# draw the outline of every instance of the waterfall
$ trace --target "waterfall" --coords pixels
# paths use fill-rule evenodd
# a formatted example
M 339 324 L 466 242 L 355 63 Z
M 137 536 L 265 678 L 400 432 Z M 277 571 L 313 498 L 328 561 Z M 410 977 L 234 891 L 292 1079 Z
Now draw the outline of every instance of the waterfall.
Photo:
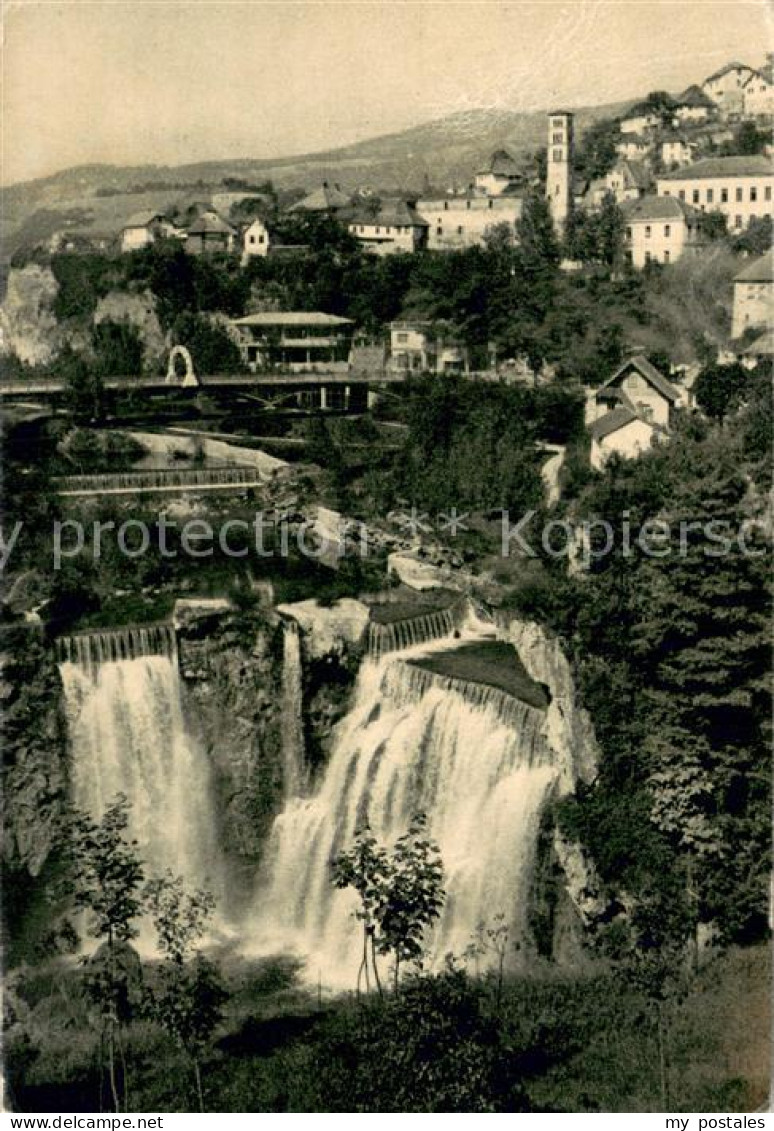
M 451 606 L 446 609 L 424 613 L 387 623 L 370 622 L 368 628 L 368 652 L 370 656 L 377 659 L 389 652 L 398 651 L 447 636 L 452 635 L 460 617 L 461 610 L 459 606 Z
M 282 701 L 282 732 L 283 784 L 285 797 L 289 798 L 303 791 L 305 781 L 304 750 L 304 738 L 302 714 L 302 674 L 300 636 L 297 623 L 287 620 L 284 624 L 283 639 Z
M 129 834 L 138 842 L 148 877 L 170 871 L 183 875 L 190 885 L 209 888 L 217 898 L 222 894 L 222 875 L 209 763 L 203 750 L 185 729 L 176 656 L 170 645 L 175 633 L 167 626 L 150 629 L 129 629 L 124 632 L 86 634 L 61 640 L 58 648 L 71 748 L 71 789 L 74 803 L 98 819 L 119 792 L 126 795 L 131 805 Z
M 439 967 L 448 951 L 461 956 L 479 923 L 504 914 L 514 941 L 526 938 L 530 884 L 541 809 L 559 773 L 543 735 L 544 712 L 493 690 L 436 677 L 394 656 L 381 661 L 366 660 L 361 668 L 354 705 L 338 731 L 335 747 L 323 780 L 313 798 L 291 798 L 275 822 L 268 847 L 266 870 L 253 923 L 259 950 L 296 948 L 328 983 L 351 985 L 360 960 L 360 927 L 352 914 L 358 903 L 352 892 L 336 890 L 331 883 L 330 862 L 342 848 L 350 844 L 358 826 L 367 821 L 378 839 L 390 843 L 404 832 L 417 809 L 427 813 L 430 836 L 438 843 L 443 861 L 446 897 L 441 917 L 428 941 L 430 966 Z

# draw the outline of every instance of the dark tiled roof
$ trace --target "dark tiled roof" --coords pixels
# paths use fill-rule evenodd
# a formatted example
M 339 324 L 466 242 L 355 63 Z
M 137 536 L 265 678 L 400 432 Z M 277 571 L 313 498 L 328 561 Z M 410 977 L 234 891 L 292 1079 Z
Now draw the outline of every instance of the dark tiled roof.
M 774 175 L 774 166 L 768 157 L 760 155 L 754 156 L 736 156 L 708 158 L 698 161 L 689 167 L 662 175 L 658 180 L 679 180 L 743 176 Z
M 745 64 L 736 61 L 726 64 L 718 70 L 703 80 L 705 85 L 722 77 L 729 72 L 735 70 L 746 70 L 750 71 L 754 69 Z
M 428 223 L 417 213 L 413 206 L 402 200 L 385 200 L 381 205 L 376 215 L 362 211 L 355 214 L 350 218 L 350 223 L 354 223 L 371 226 L 402 227 L 410 226 L 429 227 Z
M 627 222 L 640 222 L 684 219 L 688 221 L 697 221 L 698 213 L 690 206 L 676 197 L 664 195 L 664 196 L 649 195 L 635 200 L 627 201 L 621 206 Z
M 289 209 L 290 212 L 299 211 L 326 211 L 345 208 L 351 204 L 350 197 L 346 194 L 336 185 L 331 185 L 326 182 Z
M 203 235 L 210 234 L 231 235 L 235 233 L 235 229 L 221 218 L 217 216 L 205 215 L 199 218 L 195 223 L 188 228 L 188 235 Z
M 489 173 L 501 176 L 520 176 L 520 171 L 519 166 L 514 158 L 506 149 L 500 148 L 493 153 L 487 163 L 481 171 L 483 173 Z
M 617 381 L 633 365 L 643 377 L 667 399 L 674 403 L 679 400 L 678 390 L 654 367 L 644 355 L 639 354 L 627 358 L 609 380 L 604 382 L 601 389 L 614 385 Z
M 704 93 L 698 84 L 692 84 L 680 95 L 676 99 L 676 108 L 686 106 L 692 108 L 701 108 L 714 109 L 715 105 L 711 99 Z
M 636 413 L 627 407 L 622 406 L 605 413 L 589 425 L 589 432 L 594 440 L 599 440 L 636 420 L 642 419 Z
M 768 282 L 770 283 L 774 281 L 774 258 L 771 253 L 768 253 L 748 264 L 737 274 L 734 277 L 734 281 L 753 282 Z
M 745 356 L 759 357 L 766 356 L 770 357 L 774 355 L 774 330 L 767 329 L 752 341 L 742 352 Z
M 164 217 L 162 213 L 151 211 L 143 211 L 134 214 L 129 217 L 124 224 L 121 230 L 125 230 L 131 228 L 143 228 L 148 226 L 156 220 L 163 220 Z

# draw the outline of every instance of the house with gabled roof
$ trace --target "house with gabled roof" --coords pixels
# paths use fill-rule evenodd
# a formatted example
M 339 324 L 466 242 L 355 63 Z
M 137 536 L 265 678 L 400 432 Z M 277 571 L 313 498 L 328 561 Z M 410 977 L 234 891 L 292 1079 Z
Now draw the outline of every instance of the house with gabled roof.
M 514 157 L 505 148 L 499 148 L 494 152 L 481 170 L 476 173 L 474 181 L 475 190 L 487 196 L 498 196 L 516 186 L 524 184 L 524 174 Z
M 593 207 L 600 204 L 606 195 L 610 194 L 620 205 L 626 201 L 638 199 L 646 194 L 652 182 L 652 178 L 649 168 L 641 162 L 620 158 L 606 175 L 591 182 L 586 193 L 586 202 Z
M 745 84 L 754 72 L 752 67 L 735 61 L 725 65 L 705 79 L 701 85 L 702 92 L 713 102 L 723 116 L 739 115 L 743 112 L 744 98 L 743 89 Z
M 384 255 L 399 253 L 414 253 L 427 245 L 428 222 L 418 214 L 413 203 L 400 199 L 382 201 L 377 211 L 358 210 L 350 218 L 348 224 L 349 231 L 365 249 L 375 254 Z
M 715 103 L 702 89 L 698 84 L 693 84 L 675 99 L 675 104 L 673 108 L 673 120 L 675 125 L 706 122 L 716 111 Z
M 237 229 L 214 212 L 209 212 L 199 217 L 188 229 L 184 247 L 188 253 L 198 255 L 220 253 L 229 253 L 234 250 L 237 240 Z
M 290 207 L 289 212 L 294 213 L 309 213 L 326 214 L 330 216 L 338 216 L 350 209 L 351 205 L 351 197 L 342 190 L 339 184 L 323 181 L 321 186 Z
M 774 111 L 774 84 L 769 74 L 756 70 L 745 81 L 742 88 L 742 113 L 745 118 L 754 119 L 761 119 L 768 123 Z
M 686 253 L 694 251 L 703 244 L 698 213 L 678 198 L 649 195 L 625 203 L 622 208 L 625 222 L 625 244 L 627 257 L 633 266 L 640 269 L 650 262 L 665 264 L 673 263 Z
M 119 239 L 121 252 L 129 252 L 149 246 L 160 239 L 174 235 L 175 229 L 170 220 L 161 212 L 143 211 L 130 216 L 120 231 Z
M 668 435 L 675 409 L 682 401 L 682 393 L 642 354 L 635 354 L 625 360 L 612 376 L 598 388 L 587 391 L 586 422 L 591 440 L 590 460 L 593 467 L 599 469 L 614 452 L 626 458 L 635 457 L 652 446 L 655 441 Z
M 732 331 L 732 338 L 738 338 L 749 329 L 765 329 L 774 325 L 774 263 L 770 252 L 749 263 L 734 276 L 734 289 Z

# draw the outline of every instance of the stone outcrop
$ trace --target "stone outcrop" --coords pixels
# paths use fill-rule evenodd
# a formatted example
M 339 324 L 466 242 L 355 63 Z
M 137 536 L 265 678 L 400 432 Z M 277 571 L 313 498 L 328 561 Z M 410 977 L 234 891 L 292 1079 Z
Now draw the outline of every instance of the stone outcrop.
M 224 854 L 231 862 L 238 888 L 240 876 L 247 887 L 252 884 L 263 844 L 282 800 L 282 769 L 281 626 L 278 618 L 203 605 L 197 610 L 192 603 L 178 619 L 178 657 L 187 725 L 203 745 L 213 768 Z
M 2 712 L 3 778 L 3 862 L 9 872 L 33 879 L 40 875 L 60 833 L 68 786 L 68 747 L 61 683 L 54 659 L 35 626 L 8 626 L 0 639 L 0 708 Z
M 586 710 L 579 705 L 570 665 L 557 639 L 550 636 L 539 624 L 521 620 L 505 612 L 499 611 L 496 616 L 498 636 L 514 645 L 528 673 L 536 682 L 544 684 L 550 692 L 551 700 L 546 716 L 545 733 L 549 743 L 556 753 L 561 770 L 560 788 L 563 794 L 571 793 L 577 781 L 591 782 L 596 775 L 599 752 L 591 720 Z
M 359 646 L 363 641 L 370 615 L 368 607 L 361 602 L 350 598 L 343 598 L 326 607 L 311 599 L 278 606 L 277 612 L 296 621 L 301 629 L 304 642 L 304 655 L 311 659 L 318 659 L 331 655 L 341 656 L 350 649 Z
M 111 291 L 99 300 L 94 312 L 93 321 L 95 325 L 105 322 L 128 323 L 137 330 L 143 349 L 143 360 L 146 367 L 154 365 L 166 352 L 166 340 L 159 321 L 155 296 L 149 291 L 134 293 L 122 291 Z
M 5 299 L 0 310 L 0 330 L 2 334 L 2 351 L 7 354 L 13 354 L 29 366 L 46 365 L 54 359 L 62 347 L 64 336 L 53 311 L 53 304 L 60 287 L 51 269 L 33 263 L 21 268 L 14 268 L 9 273 Z

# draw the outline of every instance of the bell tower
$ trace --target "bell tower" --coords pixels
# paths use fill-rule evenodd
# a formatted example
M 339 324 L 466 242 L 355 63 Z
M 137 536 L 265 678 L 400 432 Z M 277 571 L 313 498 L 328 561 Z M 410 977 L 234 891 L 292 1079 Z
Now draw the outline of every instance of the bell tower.
M 572 208 L 573 150 L 573 114 L 568 111 L 552 111 L 548 116 L 547 171 L 546 194 L 557 233 L 561 234 Z

